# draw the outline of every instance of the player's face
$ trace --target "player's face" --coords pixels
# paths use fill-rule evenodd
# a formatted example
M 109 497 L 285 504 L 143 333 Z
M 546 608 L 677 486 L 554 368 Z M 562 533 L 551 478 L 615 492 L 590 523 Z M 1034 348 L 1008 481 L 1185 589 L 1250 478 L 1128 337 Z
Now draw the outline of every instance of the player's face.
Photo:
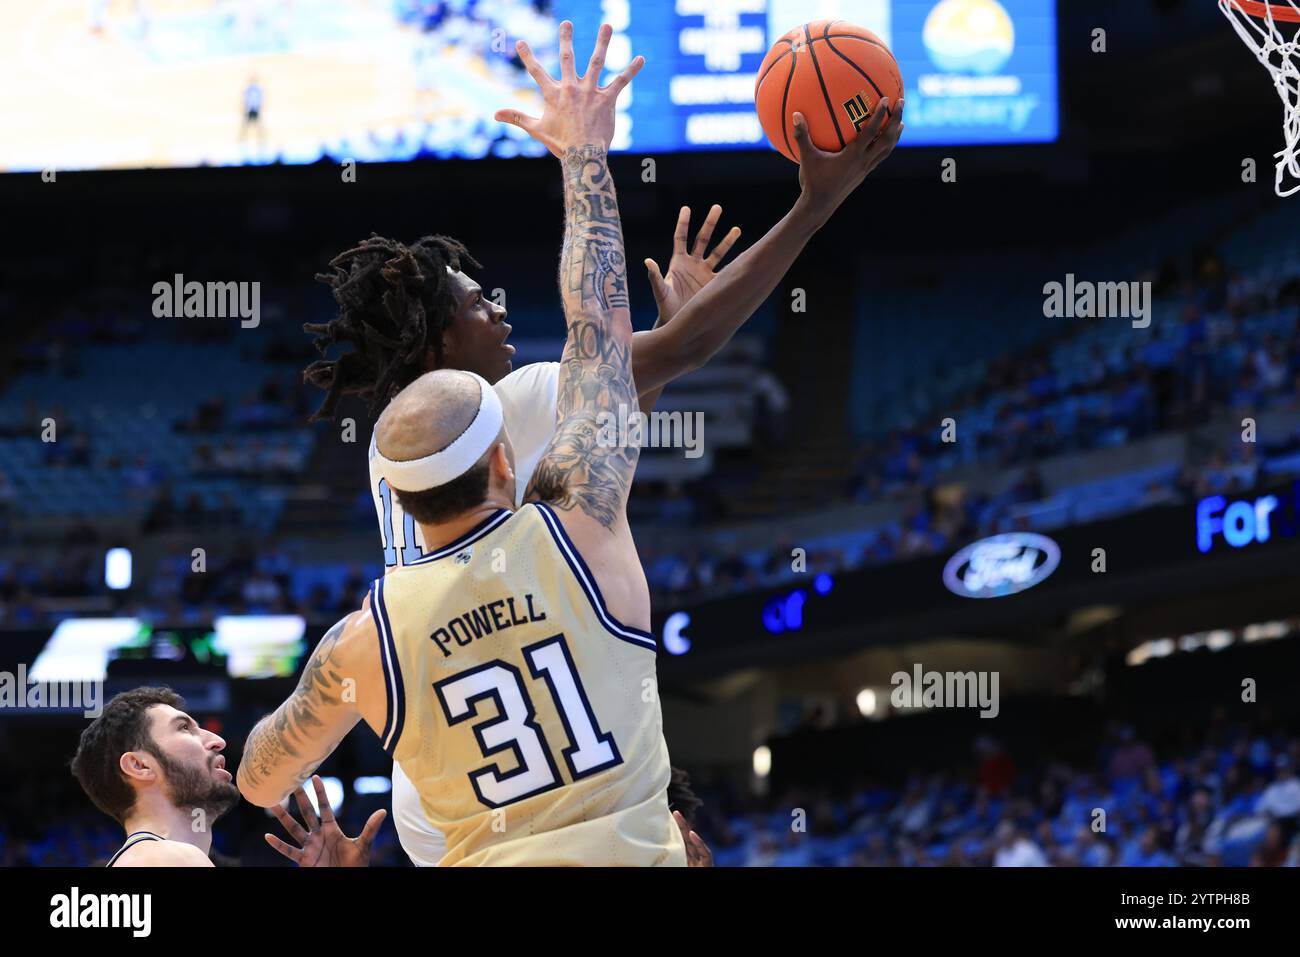
M 167 705 L 158 704 L 150 709 L 151 730 L 168 797 L 176 807 L 203 808 L 214 820 L 239 801 L 239 793 L 231 772 L 226 769 L 223 752 L 226 742 L 220 736 L 201 727 L 187 714 Z
M 453 294 L 457 304 L 456 314 L 444 336 L 445 367 L 474 372 L 494 384 L 510 372 L 515 348 L 506 341 L 512 328 L 506 321 L 507 310 L 484 296 L 480 286 L 462 272 L 452 272 L 450 276 Z

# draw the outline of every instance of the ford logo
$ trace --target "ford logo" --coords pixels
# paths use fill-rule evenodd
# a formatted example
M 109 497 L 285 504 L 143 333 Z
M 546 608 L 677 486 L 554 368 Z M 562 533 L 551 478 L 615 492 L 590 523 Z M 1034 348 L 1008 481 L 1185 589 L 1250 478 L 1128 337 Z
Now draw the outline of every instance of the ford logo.
M 981 599 L 1002 597 L 1023 591 L 1043 581 L 1053 573 L 1060 561 L 1060 549 L 1052 539 L 1034 533 L 1005 533 L 974 542 L 956 553 L 946 564 L 943 575 L 944 583 L 949 590 L 960 597 Z

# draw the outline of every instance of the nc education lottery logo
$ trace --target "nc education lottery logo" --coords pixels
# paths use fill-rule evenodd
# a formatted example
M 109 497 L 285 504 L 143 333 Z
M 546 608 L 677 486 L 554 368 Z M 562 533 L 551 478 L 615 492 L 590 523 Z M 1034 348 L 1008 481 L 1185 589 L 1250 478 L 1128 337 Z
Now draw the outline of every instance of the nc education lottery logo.
M 1045 91 L 1033 78 L 1041 74 L 1026 74 L 1026 63 L 1004 72 L 1016 48 L 1016 29 L 1012 18 L 998 0 L 943 0 L 930 11 L 922 30 L 922 43 L 935 71 L 918 74 L 914 87 L 907 90 L 908 125 L 917 124 L 919 128 L 946 127 L 989 127 L 1015 134 L 1024 132 L 1045 101 Z
M 985 76 L 997 73 L 1008 60 L 1014 50 L 1015 34 L 1013 21 L 997 0 L 944 0 L 934 7 L 924 23 L 922 40 L 931 59 L 940 70 L 957 73 L 972 73 Z

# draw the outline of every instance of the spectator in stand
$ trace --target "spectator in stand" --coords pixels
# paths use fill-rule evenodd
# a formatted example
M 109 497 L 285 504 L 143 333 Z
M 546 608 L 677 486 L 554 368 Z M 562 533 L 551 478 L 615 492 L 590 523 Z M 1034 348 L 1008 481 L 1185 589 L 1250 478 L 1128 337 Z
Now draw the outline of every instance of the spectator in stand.
M 997 797 L 1008 792 L 1014 782 L 1016 774 L 1015 766 L 1010 756 L 1000 743 L 985 734 L 975 738 L 973 747 L 978 763 L 976 774 L 976 781 L 990 796 Z
M 1279 867 L 1285 864 L 1288 854 L 1288 848 L 1283 828 L 1278 822 L 1272 822 L 1268 826 L 1263 840 L 1253 853 L 1251 859 L 1251 867 Z
M 1115 858 L 1111 846 L 1101 833 L 1096 832 L 1090 827 L 1079 827 L 1076 831 L 1074 855 L 1080 866 L 1088 867 L 1103 867 L 1110 866 Z
M 1275 780 L 1263 790 L 1255 809 L 1257 813 L 1263 813 L 1287 822 L 1290 828 L 1294 829 L 1300 817 L 1300 781 L 1297 777 L 1295 768 L 1289 755 L 1283 754 L 1277 757 L 1277 775 Z
M 1021 504 L 1042 501 L 1046 496 L 1045 486 L 1041 474 L 1037 467 L 1030 465 L 1012 487 L 1010 491 L 1011 501 L 1016 504 Z
M 998 827 L 995 837 L 998 846 L 993 858 L 993 867 L 1044 867 L 1049 865 L 1047 857 L 1043 850 L 1012 821 L 1004 821 Z
M 1154 826 L 1144 828 L 1137 839 L 1129 842 L 1120 855 L 1119 865 L 1126 867 L 1169 867 L 1176 866 L 1177 862 L 1159 846 L 1159 834 Z
M 1121 725 L 1116 732 L 1117 745 L 1112 754 L 1108 769 L 1111 778 L 1136 778 L 1143 774 L 1152 764 L 1154 759 L 1150 748 L 1136 737 L 1134 729 L 1129 725 Z

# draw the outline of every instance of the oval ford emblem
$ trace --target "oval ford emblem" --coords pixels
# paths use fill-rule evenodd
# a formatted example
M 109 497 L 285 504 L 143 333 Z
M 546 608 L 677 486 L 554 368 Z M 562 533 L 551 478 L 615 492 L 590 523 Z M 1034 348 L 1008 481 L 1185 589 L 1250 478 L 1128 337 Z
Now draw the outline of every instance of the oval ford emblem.
M 943 573 L 944 585 L 957 596 L 982 599 L 1002 597 L 1024 591 L 1048 578 L 1059 565 L 1060 549 L 1052 539 L 1037 533 L 1003 533 L 974 542 L 953 555 L 946 565 Z

